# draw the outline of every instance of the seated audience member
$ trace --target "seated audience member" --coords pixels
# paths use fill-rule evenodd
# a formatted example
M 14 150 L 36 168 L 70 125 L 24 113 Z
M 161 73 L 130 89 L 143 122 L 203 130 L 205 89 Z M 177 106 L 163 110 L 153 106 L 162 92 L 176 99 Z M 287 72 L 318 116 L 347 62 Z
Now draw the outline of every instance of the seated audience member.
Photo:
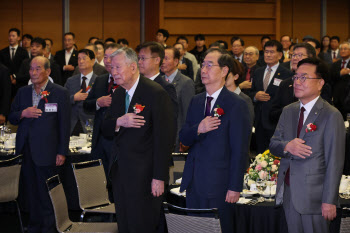
M 96 55 L 98 51 L 97 45 L 93 44 L 88 44 L 83 48 L 91 50 L 94 54 L 94 59 L 93 70 L 94 74 L 98 76 L 108 73 L 108 72 L 105 68 L 105 67 L 96 62 Z M 77 66 L 74 71 L 73 75 L 81 74 L 79 66 Z
M 234 37 L 231 38 L 231 44 L 232 48 L 231 49 L 231 53 L 236 60 L 237 60 L 244 65 L 243 57 L 244 45 L 244 41 L 239 37 L 234 36 Z
M 10 111 L 11 99 L 11 79 L 9 73 L 9 71 L 7 67 L 0 63 L 0 124 L 4 124 Z
M 61 72 L 62 80 L 61 84 L 64 85 L 67 79 L 73 75 L 75 68 L 78 64 L 78 54 L 76 49 L 75 48 L 75 34 L 71 32 L 68 32 L 64 34 L 64 49 L 56 52 L 55 59 L 54 57 L 55 62 L 59 65 Z
M 128 47 L 129 46 L 129 42 L 124 38 L 120 38 L 122 39 L 118 39 L 117 44 L 119 44 L 123 47 Z
M 285 35 L 281 36 L 281 37 L 280 41 L 283 47 L 283 55 L 281 63 L 282 62 L 287 62 L 291 60 L 291 57 L 289 55 L 289 50 L 290 52 L 289 48 L 292 43 L 290 36 L 286 35 Z
M 116 41 L 114 40 L 115 39 L 110 37 L 106 39 L 105 40 L 104 44 L 105 46 L 109 44 L 116 43 Z
M 345 121 L 348 112 L 345 108 L 344 100 L 348 95 L 350 89 L 347 89 L 350 83 L 350 42 L 343 42 L 339 47 L 339 52 L 341 59 L 335 62 L 331 65 L 330 72 L 331 83 L 333 87 L 333 97 L 334 105 L 342 114 Z
M 194 79 L 195 77 L 196 79 L 197 71 L 199 67 L 196 57 L 191 53 L 187 51 L 188 49 L 188 41 L 187 37 L 183 36 L 179 36 L 176 41 L 176 43 L 179 43 L 183 45 L 184 49 L 184 57 L 188 59 L 192 62 L 193 71 L 194 75 Z
M 323 54 L 323 59 L 326 63 L 330 65 L 335 62 L 339 60 L 338 59 L 342 58 L 340 57 L 339 48 L 340 38 L 337 36 L 332 36 L 330 39 L 330 50 L 328 50 L 328 52 Z
M 174 85 L 176 90 L 178 106 L 177 131 L 176 146 L 175 151 L 178 152 L 180 147 L 179 144 L 178 134 L 181 128 L 185 122 L 187 113 L 188 107 L 192 98 L 195 94 L 194 82 L 188 77 L 183 75 L 177 68 L 179 63 L 180 55 L 179 51 L 173 47 L 165 47 L 165 54 L 164 59 L 161 66 L 161 70 L 165 75 L 165 79 L 170 83 Z
M 98 39 L 99 41 L 99 38 L 94 36 L 92 37 L 90 37 L 88 41 L 88 44 L 94 44 Z
M 175 43 L 177 44 L 174 44 L 174 48 L 176 48 L 180 53 L 180 58 L 178 68 L 181 72 L 181 73 L 190 78 L 193 80 L 194 80 L 194 75 L 193 71 L 192 62 L 188 59 L 184 57 L 184 52 L 183 45 L 179 43 Z
M 250 91 L 252 83 L 252 78 L 253 74 L 258 67 L 257 63 L 259 56 L 259 51 L 256 47 L 252 46 L 248 46 L 248 47 L 244 49 L 243 56 L 243 60 L 245 64 L 244 69 L 244 73 L 242 76 L 242 81 L 239 82 L 239 86 L 242 91 L 247 94 Z
M 196 45 L 190 52 L 191 53 L 195 56 L 198 64 L 201 64 L 203 62 L 206 50 L 207 50 L 207 48 L 205 44 L 205 36 L 201 34 L 198 34 L 194 37 Z
M 95 53 L 96 57 L 96 63 L 97 63 L 102 66 L 104 67 L 104 43 L 101 41 L 99 40 L 94 43 L 94 46 L 95 44 L 97 50 L 96 51 Z
M 272 101 L 282 80 L 292 76 L 292 72 L 280 65 L 279 61 L 282 57 L 283 49 L 282 44 L 274 39 L 265 43 L 264 52 L 264 58 L 267 65 L 259 68 L 254 72 L 251 90 L 249 94 L 255 105 L 255 121 L 254 121 L 257 149 L 257 153 L 263 153 L 268 147 L 276 125 L 268 118 L 272 107 Z
M 32 40 L 31 45 L 31 54 L 32 54 L 31 58 L 25 59 L 22 63 L 21 67 L 16 75 L 16 85 L 17 89 L 32 83 L 28 82 L 30 81 L 30 64 L 33 58 L 39 56 L 44 56 L 46 45 L 46 43 L 44 39 L 37 37 Z M 49 79 L 55 83 L 57 84 L 61 84 L 61 73 L 58 65 L 54 62 L 50 65 L 50 67 L 51 71 L 49 75 Z
M 78 52 L 78 66 L 81 73 L 73 76 L 68 79 L 65 85 L 69 92 L 70 97 L 71 109 L 71 126 L 70 131 L 71 135 L 77 136 L 81 133 L 87 133 L 85 126 L 88 119 L 93 119 L 93 115 L 89 115 L 84 112 L 83 107 L 83 102 L 88 96 L 89 90 L 95 81 L 97 75 L 93 71 L 93 66 L 95 62 L 95 56 L 92 50 L 88 49 L 83 49 Z
M 156 34 L 156 42 L 157 42 L 164 46 L 165 47 L 167 47 L 166 42 L 168 40 L 169 36 L 169 32 L 165 29 L 159 29 Z
M 261 43 L 261 47 L 262 49 L 260 50 L 259 51 L 259 58 L 257 64 L 260 66 L 264 66 L 267 64 L 264 61 L 264 49 L 263 51 L 264 46 L 266 42 L 271 40 L 270 36 L 265 35 L 263 36 L 262 36 L 260 41 Z
M 27 50 L 27 52 L 30 59 L 31 57 L 31 52 L 30 54 L 31 46 L 31 41 L 33 40 L 33 36 L 29 34 L 24 34 L 22 37 L 22 48 L 26 50 Z

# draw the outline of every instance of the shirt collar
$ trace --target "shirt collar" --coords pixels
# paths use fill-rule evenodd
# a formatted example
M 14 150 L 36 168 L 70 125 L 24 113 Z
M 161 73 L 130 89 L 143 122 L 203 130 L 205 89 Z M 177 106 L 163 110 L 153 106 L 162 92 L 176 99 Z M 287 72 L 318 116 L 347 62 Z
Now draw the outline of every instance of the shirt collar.
M 267 64 L 266 69 L 267 71 L 269 67 L 270 68 L 271 68 L 273 72 L 274 71 L 277 70 L 277 69 L 279 65 L 279 61 L 277 64 L 271 67 L 268 66 Z
M 149 78 L 150 80 L 154 81 L 154 80 L 160 73 L 159 71 L 157 74 Z
M 173 72 L 170 76 L 166 76 L 165 74 L 165 77 L 170 81 L 168 82 L 172 83 L 174 79 L 178 72 L 178 69 L 176 69 L 175 72 Z
M 18 43 L 16 46 L 9 46 L 10 50 L 12 49 L 10 48 L 15 48 L 16 51 L 18 47 Z
M 49 78 L 46 83 L 41 87 L 40 92 L 44 91 L 45 90 L 47 85 L 49 81 Z M 35 89 L 33 83 L 32 85 L 32 89 L 35 93 Z M 39 92 L 39 94 L 40 94 L 40 93 Z
M 239 95 L 241 92 L 241 91 L 240 87 L 237 87 L 234 91 L 235 94 Z
M 303 107 L 304 107 L 307 113 L 311 113 L 310 112 L 318 99 L 319 99 L 319 96 L 316 97 L 316 98 L 304 105 L 303 105 L 301 101 L 300 102 L 300 108 Z
M 342 60 L 342 62 L 345 61 L 346 64 L 348 64 L 350 60 L 350 56 L 349 58 L 345 60 Z
M 207 92 L 206 95 L 206 97 L 212 97 L 216 100 L 221 92 L 221 90 L 224 88 L 222 87 L 219 89 L 210 96 Z
M 74 49 L 74 47 L 69 51 L 65 50 L 65 53 L 69 54 L 73 54 L 72 53 Z
M 90 83 L 89 82 L 92 77 L 93 73 L 93 70 L 92 72 L 88 73 L 90 74 L 84 75 L 81 73 L 81 79 L 82 81 L 82 77 L 86 77 L 87 78 L 86 83 Z
M 131 90 L 126 90 L 127 94 L 130 96 L 129 100 L 130 98 L 130 103 L 135 91 L 140 79 L 140 75 L 139 75 L 135 83 L 134 84 L 130 89 Z

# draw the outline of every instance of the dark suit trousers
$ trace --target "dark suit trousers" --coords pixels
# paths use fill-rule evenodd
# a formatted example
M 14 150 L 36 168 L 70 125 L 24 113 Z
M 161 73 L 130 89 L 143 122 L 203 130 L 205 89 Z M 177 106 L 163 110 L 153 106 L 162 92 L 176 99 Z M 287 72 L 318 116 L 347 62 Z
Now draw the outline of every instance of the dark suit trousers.
M 112 166 L 111 171 L 113 194 L 115 203 L 118 226 L 119 233 L 155 233 L 159 220 L 161 205 L 163 199 L 163 195 L 159 197 L 154 198 L 151 193 L 144 193 L 143 196 L 139 195 L 128 195 L 124 187 L 123 183 L 127 183 L 129 181 L 121 181 L 117 161 Z
M 258 124 L 256 128 L 255 129 L 255 135 L 256 139 L 257 151 L 258 154 L 262 153 L 269 148 L 270 140 L 274 133 L 274 130 L 268 130 L 263 128 L 262 125 L 263 124 Z
M 93 150 L 91 151 L 92 157 L 92 159 L 97 160 L 97 159 L 101 159 L 103 164 L 106 176 L 107 178 L 108 176 L 108 171 L 110 167 L 110 164 L 114 161 L 111 161 L 111 149 L 113 145 L 113 140 L 109 140 L 100 134 L 100 135 L 97 142 L 95 147 L 91 149 Z
M 57 232 L 56 229 L 54 213 L 50 198 L 48 193 L 48 189 L 46 185 L 46 180 L 51 177 L 57 174 L 56 166 L 36 166 L 33 161 L 30 151 L 29 143 L 26 143 L 22 168 L 22 173 L 26 192 L 27 196 L 25 197 L 27 202 L 29 206 L 29 216 L 28 233 L 46 233 Z
M 283 207 L 288 227 L 288 233 L 309 233 L 313 232 L 318 233 L 330 233 L 329 226 L 329 221 L 327 221 L 320 215 L 303 215 L 297 212 L 294 207 L 293 203 L 291 199 L 290 186 L 284 185 L 283 203 Z
M 230 206 L 231 204 L 225 202 L 226 197 L 226 193 L 225 193 L 218 197 L 214 198 L 208 198 L 204 197 L 197 192 L 197 191 L 193 181 L 191 185 L 186 189 L 186 207 L 193 209 L 203 209 L 218 208 L 221 227 L 223 233 L 230 233 L 234 232 L 233 229 L 233 212 Z M 213 215 L 207 214 L 200 214 L 196 216 L 209 217 L 213 217 Z M 192 214 L 195 215 L 197 214 Z

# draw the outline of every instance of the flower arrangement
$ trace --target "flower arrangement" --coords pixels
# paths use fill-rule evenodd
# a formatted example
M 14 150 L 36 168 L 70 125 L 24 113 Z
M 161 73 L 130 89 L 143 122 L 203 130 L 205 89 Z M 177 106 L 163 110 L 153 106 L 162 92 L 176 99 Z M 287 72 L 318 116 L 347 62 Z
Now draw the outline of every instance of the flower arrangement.
M 254 182 L 259 178 L 262 179 L 266 179 L 270 181 L 274 181 L 277 180 L 278 171 L 280 164 L 280 158 L 275 156 L 271 154 L 269 150 L 267 150 L 262 154 L 257 155 L 254 161 L 250 166 L 247 171 L 248 185 L 249 185 Z

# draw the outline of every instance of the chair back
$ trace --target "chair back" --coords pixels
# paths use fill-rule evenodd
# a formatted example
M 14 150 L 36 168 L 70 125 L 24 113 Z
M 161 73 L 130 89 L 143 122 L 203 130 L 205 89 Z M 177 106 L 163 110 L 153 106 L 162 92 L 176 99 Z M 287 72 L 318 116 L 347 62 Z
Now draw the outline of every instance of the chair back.
M 196 233 L 221 233 L 221 227 L 217 209 L 191 209 L 178 207 L 167 203 L 163 203 L 164 210 L 168 229 L 168 233 L 189 233 L 187 232 Z M 213 217 L 200 217 L 199 214 L 213 214 Z M 175 213 L 171 213 L 170 211 L 171 210 Z M 192 216 L 197 215 L 199 216 Z
M 104 169 L 101 160 L 95 160 L 91 161 L 72 164 L 74 176 L 77 184 L 78 194 L 79 198 L 79 202 L 81 209 L 91 208 L 104 205 L 110 204 L 107 187 L 107 182 Z
M 18 191 L 20 174 L 21 166 L 21 161 L 22 155 L 19 155 L 11 159 L 0 161 L 0 202 L 7 202 L 16 200 L 18 196 Z
M 69 218 L 67 205 L 66 198 L 63 187 L 57 174 L 46 181 L 49 192 L 55 215 L 56 225 L 57 230 L 60 232 L 64 232 L 73 225 Z

